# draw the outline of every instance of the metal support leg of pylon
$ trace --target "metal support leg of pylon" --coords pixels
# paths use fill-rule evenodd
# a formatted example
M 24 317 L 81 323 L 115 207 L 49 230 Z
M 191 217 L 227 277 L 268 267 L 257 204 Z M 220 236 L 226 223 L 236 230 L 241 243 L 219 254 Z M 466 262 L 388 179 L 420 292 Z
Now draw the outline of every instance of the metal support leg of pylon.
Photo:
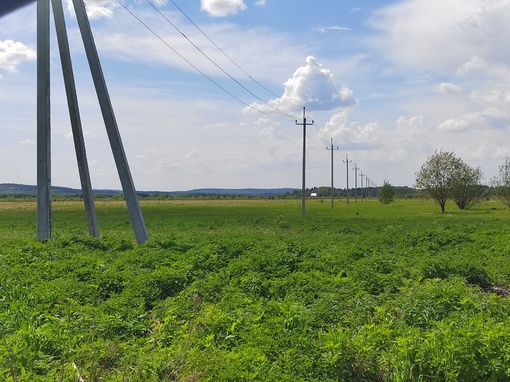
M 121 183 L 137 241 L 140 245 L 148 239 L 148 235 L 130 171 L 113 110 L 100 63 L 90 26 L 86 13 L 85 6 L 82 0 L 73 0 L 76 15 L 94 83 L 105 125 L 107 133 Z
M 51 238 L 51 156 L 50 123 L 50 69 L 49 26 L 50 0 L 37 0 L 37 236 L 39 240 L 44 239 Z
M 62 0 L 52 0 L 55 25 L 59 47 L 63 74 L 71 123 L 77 160 L 87 220 L 89 235 L 99 237 L 99 230 L 90 177 L 80 116 L 71 59 L 62 3 Z

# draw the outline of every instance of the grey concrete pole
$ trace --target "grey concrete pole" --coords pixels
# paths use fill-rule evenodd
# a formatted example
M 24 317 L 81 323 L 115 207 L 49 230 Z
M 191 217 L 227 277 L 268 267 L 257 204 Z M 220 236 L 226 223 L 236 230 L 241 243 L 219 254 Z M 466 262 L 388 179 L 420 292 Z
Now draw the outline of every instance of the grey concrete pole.
M 55 24 L 60 53 L 61 62 L 68 104 L 70 119 L 73 135 L 76 155 L 83 197 L 88 227 L 89 235 L 97 237 L 100 236 L 89 171 L 82 128 L 77 96 L 68 41 L 64 15 L 61 0 L 50 0 L 52 1 Z
M 137 241 L 139 244 L 143 243 L 148 239 L 148 235 L 131 174 L 123 146 L 102 70 L 88 19 L 86 14 L 85 5 L 82 0 L 72 0 L 75 10 L 86 53 L 103 117 L 107 133 L 121 183 Z
M 37 237 L 39 240 L 51 238 L 52 234 L 51 195 L 51 140 L 50 107 L 50 55 L 49 28 L 50 0 L 38 0 L 37 3 L 37 220 Z
M 296 125 L 302 125 L 303 127 L 303 150 L 302 173 L 302 216 L 304 217 L 306 213 L 305 208 L 305 199 L 306 201 L 305 193 L 305 189 L 306 181 L 305 183 L 306 165 L 306 126 L 314 124 L 313 119 L 311 123 L 307 123 L 306 118 L 306 110 L 304 106 L 303 108 L 303 122 L 299 124 L 297 120 L 295 121 Z

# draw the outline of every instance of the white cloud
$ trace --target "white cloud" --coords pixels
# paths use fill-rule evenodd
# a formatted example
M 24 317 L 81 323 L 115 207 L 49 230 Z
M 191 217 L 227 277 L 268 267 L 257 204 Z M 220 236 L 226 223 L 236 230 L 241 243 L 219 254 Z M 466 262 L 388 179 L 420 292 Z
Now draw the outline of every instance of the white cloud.
M 421 70 L 436 70 L 453 73 L 462 65 L 468 65 L 462 71 L 480 64 L 475 57 L 485 57 L 491 62 L 508 62 L 508 53 L 503 52 L 509 41 L 510 23 L 506 22 L 510 16 L 510 1 L 506 0 L 493 2 L 486 0 L 409 0 L 398 2 L 377 12 L 371 20 L 370 25 L 384 33 L 373 41 L 374 48 L 382 50 L 393 61 L 398 64 Z
M 475 139 L 476 134 L 482 134 L 490 135 L 495 133 L 495 131 L 505 131 L 510 125 L 510 115 L 495 108 L 487 108 L 482 112 L 468 112 L 446 120 L 440 123 L 437 127 L 437 131 L 442 133 L 461 132 L 464 134 L 453 142 L 450 143 L 461 146 L 473 143 L 479 143 L 480 139 L 477 135 Z M 468 133 L 473 135 L 467 135 Z
M 199 158 L 200 156 L 200 152 L 197 150 L 193 150 L 188 153 L 184 155 L 184 158 L 193 159 Z
M 1 41 L 0 39 L 0 68 L 2 68 L 9 72 L 15 72 L 17 65 L 25 61 L 34 61 L 36 58 L 36 52 L 32 49 L 20 42 L 16 42 L 12 40 L 7 40 Z
M 358 150 L 373 149 L 381 145 L 379 136 L 382 128 L 378 122 L 372 122 L 365 125 L 362 125 L 357 122 L 349 122 L 348 117 L 351 111 L 350 109 L 345 109 L 333 115 L 328 122 L 327 122 L 323 131 L 325 135 L 335 138 L 335 142 L 341 143 L 346 150 Z
M 458 119 L 453 118 L 445 121 L 438 126 L 437 130 L 441 132 L 450 132 L 455 131 L 459 132 L 461 131 L 465 131 L 471 128 L 471 124 L 468 120 Z
M 439 93 L 443 94 L 452 93 L 459 93 L 463 91 L 462 87 L 456 84 L 449 82 L 441 82 L 437 87 L 436 91 Z
M 214 17 L 222 17 L 239 13 L 247 8 L 243 0 L 201 0 L 201 9 L 205 11 Z
M 284 93 L 280 98 L 269 101 L 268 105 L 259 103 L 255 103 L 251 104 L 252 107 L 265 112 L 274 112 L 273 108 L 290 112 L 298 110 L 304 106 L 311 110 L 333 110 L 339 107 L 346 107 L 354 105 L 356 101 L 351 90 L 344 85 L 337 85 L 330 70 L 324 68 L 314 57 L 310 56 L 306 58 L 306 66 L 301 67 L 296 70 L 291 78 L 284 83 L 285 88 Z M 250 108 L 245 108 L 245 111 L 250 111 Z
M 328 31 L 350 31 L 351 29 L 347 27 L 332 26 L 330 27 L 321 27 L 315 28 L 313 29 L 323 34 L 326 33 Z
M 471 99 L 476 102 L 482 104 L 494 104 L 502 106 L 507 108 L 510 103 L 510 91 L 506 90 L 496 89 L 491 89 L 483 92 L 479 91 L 474 91 L 471 96 Z
M 267 145 L 280 145 L 284 141 L 289 139 L 288 135 L 284 133 L 280 125 L 279 124 L 268 119 L 263 118 L 259 118 L 255 125 L 261 128 L 259 135 L 262 142 Z
M 258 0 L 254 2 L 254 5 L 259 6 L 264 6 L 266 4 L 266 0 Z
M 88 0 L 85 2 L 87 15 L 90 19 L 109 18 L 113 17 L 113 11 L 117 4 L 116 0 Z M 71 13 L 74 14 L 74 8 L 72 0 L 68 0 L 68 8 Z M 158 3 L 162 1 L 158 0 Z
M 478 70 L 488 67 L 488 63 L 482 58 L 477 56 L 474 56 L 460 66 L 457 70 L 457 74 L 461 75 L 465 75 Z
M 408 136 L 410 132 L 417 132 L 423 129 L 423 119 L 424 121 L 423 115 L 418 115 L 420 116 L 415 116 L 408 118 L 401 116 L 396 120 L 395 125 L 400 135 L 407 134 Z

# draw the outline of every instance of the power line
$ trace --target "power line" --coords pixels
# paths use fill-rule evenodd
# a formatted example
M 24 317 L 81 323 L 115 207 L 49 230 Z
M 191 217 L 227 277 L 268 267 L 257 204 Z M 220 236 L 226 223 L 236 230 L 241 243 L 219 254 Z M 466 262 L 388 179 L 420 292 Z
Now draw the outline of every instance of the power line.
M 230 74 L 218 64 L 210 57 L 199 47 L 184 33 L 155 6 L 150 0 L 145 1 L 162 17 L 175 29 L 180 33 L 183 38 L 184 38 L 197 50 L 208 60 L 221 71 L 247 92 L 261 102 L 267 106 L 280 113 L 294 119 L 295 117 L 285 112 L 278 109 L 272 105 L 262 99 L 255 94 Z
M 328 139 L 325 136 L 320 130 L 318 126 L 317 126 L 314 121 L 313 124 L 316 128 L 320 136 L 324 139 L 326 143 L 329 143 Z
M 172 0 L 170 0 L 172 4 L 176 7 L 201 34 L 212 44 L 229 60 L 240 70 L 249 78 L 266 91 L 277 98 L 281 99 L 285 102 L 291 105 L 296 106 L 300 106 L 280 97 L 254 78 L 245 70 L 211 39 L 183 10 Z
M 287 120 L 286 118 L 280 118 L 265 112 L 249 104 L 238 97 L 231 92 L 226 89 L 200 69 L 187 59 L 168 43 L 151 28 L 137 16 L 119 0 L 116 1 L 128 12 L 141 24 L 157 38 L 170 49 L 194 69 L 223 91 L 244 105 L 260 113 L 276 119 Z

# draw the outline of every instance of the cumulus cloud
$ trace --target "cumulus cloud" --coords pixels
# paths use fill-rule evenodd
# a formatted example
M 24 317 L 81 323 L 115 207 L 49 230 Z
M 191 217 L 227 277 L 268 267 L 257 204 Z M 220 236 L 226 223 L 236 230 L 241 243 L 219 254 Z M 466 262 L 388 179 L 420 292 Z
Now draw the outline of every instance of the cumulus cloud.
M 339 86 L 335 81 L 333 74 L 327 69 L 324 68 L 314 57 L 310 56 L 306 58 L 306 65 L 297 69 L 292 76 L 284 84 L 285 90 L 281 98 L 270 100 L 267 104 L 254 103 L 250 105 L 252 108 L 267 112 L 273 112 L 274 108 L 279 110 L 294 111 L 299 109 L 304 106 L 312 110 L 333 110 L 339 107 L 346 107 L 354 105 L 356 102 L 352 90 L 344 85 Z M 251 108 L 245 108 L 248 112 Z
M 201 9 L 206 12 L 210 15 L 214 17 L 222 17 L 239 13 L 247 8 L 243 0 L 201 0 Z
M 423 115 L 419 115 L 408 118 L 404 116 L 400 116 L 396 121 L 395 124 L 397 131 L 401 134 L 408 134 L 411 132 L 417 132 L 422 130 L 423 126 L 423 122 L 424 118 Z
M 109 18 L 113 17 L 113 11 L 117 4 L 116 0 L 87 0 L 85 4 L 86 4 L 86 8 L 87 14 L 90 19 Z M 72 0 L 67 1 L 69 11 L 74 14 L 74 8 Z M 158 0 L 158 4 L 159 3 L 165 0 Z
M 255 125 L 261 128 L 259 135 L 262 142 L 266 144 L 280 144 L 284 141 L 289 139 L 289 136 L 283 132 L 279 124 L 268 119 L 263 118 L 259 118 Z
M 462 119 L 457 119 L 453 118 L 445 121 L 438 126 L 437 130 L 441 132 L 450 132 L 454 131 L 458 132 L 465 131 L 471 128 L 471 124 L 469 121 Z
M 296 70 L 292 78 L 286 81 L 285 86 L 285 91 L 282 97 L 295 104 L 305 104 L 310 107 L 321 110 L 331 110 L 340 106 L 352 106 L 355 102 L 352 91 L 344 85 L 340 86 L 336 84 L 333 76 L 329 70 L 324 68 L 312 55 L 306 58 L 307 65 Z
M 5 40 L 0 42 L 0 68 L 4 69 L 8 72 L 15 72 L 17 65 L 25 61 L 34 61 L 36 58 L 36 52 L 32 49 L 20 42 L 16 42 L 12 40 Z
M 461 65 L 457 70 L 457 74 L 461 75 L 465 75 L 470 73 L 487 67 L 488 63 L 482 58 L 477 56 L 474 56 L 471 58 L 466 62 Z
M 437 87 L 436 91 L 439 93 L 443 94 L 452 93 L 459 93 L 463 91 L 462 87 L 453 83 L 449 82 L 441 82 Z
M 492 134 L 496 131 L 508 128 L 510 124 L 510 118 L 509 114 L 500 111 L 494 108 L 488 108 L 481 113 L 471 112 L 452 118 L 446 120 L 438 125 L 437 130 L 439 132 L 457 132 L 478 134 L 482 133 L 488 135 Z M 457 144 L 462 143 L 460 140 Z
M 359 150 L 373 149 L 379 147 L 381 143 L 379 136 L 382 132 L 382 128 L 378 121 L 362 125 L 357 122 L 350 122 L 348 119 L 351 110 L 345 109 L 333 115 L 328 122 L 327 122 L 323 131 L 325 135 L 335 138 L 335 142 L 341 142 L 344 149 Z
M 510 91 L 506 90 L 496 89 L 491 89 L 483 92 L 479 91 L 474 91 L 471 96 L 471 99 L 476 102 L 482 104 L 495 104 L 507 108 L 510 103 Z

